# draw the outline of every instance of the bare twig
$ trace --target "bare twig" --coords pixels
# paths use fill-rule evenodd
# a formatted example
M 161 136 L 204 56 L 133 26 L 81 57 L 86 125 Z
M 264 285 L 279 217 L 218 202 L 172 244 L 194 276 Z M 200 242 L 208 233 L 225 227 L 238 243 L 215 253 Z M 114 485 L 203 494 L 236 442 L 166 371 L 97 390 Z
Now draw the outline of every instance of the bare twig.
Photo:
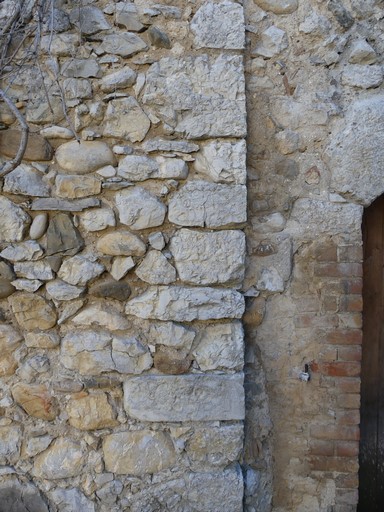
M 16 106 L 6 93 L 0 87 L 0 97 L 7 105 L 18 121 L 21 127 L 21 136 L 19 146 L 17 153 L 13 159 L 4 163 L 0 170 L 0 176 L 4 176 L 14 170 L 21 162 L 26 150 L 28 140 L 29 128 L 23 116 L 19 111 Z

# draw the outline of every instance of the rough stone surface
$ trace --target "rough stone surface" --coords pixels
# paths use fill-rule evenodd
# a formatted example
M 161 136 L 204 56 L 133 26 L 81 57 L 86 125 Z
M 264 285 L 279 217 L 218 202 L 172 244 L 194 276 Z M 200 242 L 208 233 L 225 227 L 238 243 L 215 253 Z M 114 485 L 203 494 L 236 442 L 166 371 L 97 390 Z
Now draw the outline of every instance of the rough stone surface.
M 139 230 L 159 226 L 163 224 L 166 212 L 166 206 L 155 196 L 141 187 L 135 187 L 135 188 L 122 191 L 116 194 L 115 199 L 116 204 L 119 214 L 120 222 L 128 226 L 134 230 Z
M 244 17 L 242 6 L 229 0 L 225 0 L 218 3 L 210 1 L 203 4 L 196 13 L 191 22 L 191 30 L 195 33 L 194 41 L 195 48 L 243 49 L 245 42 Z
M 271 26 L 262 33 L 260 43 L 256 47 L 253 53 L 256 55 L 260 55 L 267 58 L 271 58 L 277 55 L 281 52 L 288 47 L 288 40 L 287 35 L 285 31 L 275 26 Z
M 137 316 L 140 318 L 150 318 L 162 320 L 187 321 L 226 318 L 240 318 L 244 310 L 244 304 L 243 297 L 238 292 L 231 290 L 225 290 L 210 288 L 197 287 L 193 288 L 187 287 L 175 287 L 160 286 L 156 287 L 151 287 L 141 295 L 129 301 L 126 308 L 126 313 Z
M 37 199 L 32 201 L 31 210 L 66 211 L 78 212 L 91 207 L 96 207 L 100 205 L 100 200 L 93 198 L 89 198 L 79 199 L 71 201 L 62 199 L 50 198 L 44 199 Z
M 51 298 L 57 301 L 63 301 L 71 300 L 77 298 L 83 294 L 85 288 L 78 287 L 64 282 L 58 279 L 47 282 L 46 289 L 48 293 Z
M 140 256 L 144 255 L 146 251 L 146 247 L 143 241 L 137 236 L 127 231 L 115 231 L 115 232 L 105 235 L 97 241 L 97 250 L 102 253 L 114 256 Z
M 96 7 L 90 6 L 86 6 L 82 7 L 75 7 L 71 10 L 70 15 L 70 22 L 80 29 L 82 34 L 89 35 L 95 34 L 100 31 L 108 30 L 110 26 L 101 10 L 97 9 Z
M 263 9 L 267 11 L 270 11 L 276 14 L 289 14 L 294 12 L 298 7 L 298 0 L 255 0 L 255 3 Z
M 149 129 L 151 124 L 149 119 L 142 109 L 137 101 L 134 97 L 130 96 L 125 98 L 113 100 L 109 102 L 107 107 L 105 124 L 104 129 L 104 136 L 109 137 L 118 137 L 126 139 L 132 142 L 142 141 L 146 135 Z M 104 165 L 112 162 L 106 162 Z
M 0 512 L 48 512 L 48 508 L 47 504 L 43 499 L 39 491 L 32 483 L 23 481 L 21 483 L 16 477 L 12 476 L 10 477 L 4 477 L 0 485 Z
M 29 279 L 48 280 L 53 279 L 54 276 L 52 270 L 51 266 L 47 260 L 40 260 L 35 262 L 16 262 L 14 265 L 14 271 L 18 277 L 24 277 Z
M 101 190 L 101 180 L 100 180 L 93 176 L 62 176 L 58 175 L 55 182 L 56 188 L 56 193 L 59 197 L 72 199 L 86 197 L 99 194 Z
M 232 186 L 219 184 L 215 184 L 203 181 L 194 181 L 188 183 L 173 195 L 169 203 L 169 210 L 168 217 L 170 221 L 178 225 L 187 226 L 195 226 L 211 228 L 217 228 L 232 224 L 242 223 L 246 221 L 246 188 L 242 185 L 236 185 Z
M 116 257 L 113 261 L 110 273 L 114 279 L 118 281 L 124 277 L 135 265 L 135 263 L 132 257 Z
M 69 418 L 69 423 L 74 427 L 81 430 L 93 430 L 107 428 L 116 426 L 118 423 L 115 418 L 115 414 L 111 406 L 105 393 L 99 393 L 86 396 L 74 397 L 70 400 L 66 408 Z
M 51 480 L 74 477 L 80 473 L 84 465 L 84 451 L 78 442 L 61 437 L 54 441 L 50 447 L 35 458 L 33 470 L 33 474 L 39 478 L 45 478 Z
M 59 213 L 50 220 L 47 231 L 46 248 L 46 253 L 48 256 L 58 254 L 73 256 L 83 248 L 84 242 L 77 228 L 74 226 L 70 215 L 62 213 Z
M 52 158 L 53 150 L 49 143 L 41 136 L 35 133 L 30 133 L 28 139 L 26 150 L 23 157 L 24 160 L 33 161 L 47 161 Z M 10 129 L 9 130 L 1 131 L 0 136 L 0 153 L 3 155 L 14 158 L 17 153 L 21 135 L 21 131 Z
M 3 191 L 11 193 L 31 196 L 36 197 L 50 197 L 50 187 L 44 182 L 42 174 L 26 164 L 21 164 L 5 177 Z
M 105 143 L 98 141 L 83 141 L 79 142 L 75 141 L 71 141 L 63 144 L 56 150 L 56 160 L 61 169 L 71 174 L 79 174 L 81 175 L 89 173 L 107 165 L 114 165 L 115 161 L 115 157 L 110 149 Z
M 159 251 L 151 250 L 147 254 L 140 265 L 138 267 L 135 272 L 140 279 L 150 284 L 170 284 L 176 280 L 176 270 L 168 261 L 166 257 Z
M 124 33 L 120 34 L 111 34 L 104 36 L 101 47 L 107 53 L 115 54 L 124 57 L 128 57 L 142 51 L 147 49 L 147 45 L 140 37 L 135 34 L 131 33 Z
M 126 66 L 120 70 L 110 74 L 104 76 L 101 81 L 101 88 L 103 92 L 110 92 L 128 87 L 131 87 L 135 83 L 137 75 L 130 67 Z
M 214 141 L 202 146 L 200 151 L 196 156 L 194 166 L 196 170 L 202 178 L 210 180 L 217 183 L 232 183 L 244 185 L 246 182 L 246 146 L 245 141 L 241 141 L 233 143 L 222 141 Z
M 137 8 L 134 4 L 123 2 L 118 2 L 116 5 L 115 15 L 117 24 L 126 27 L 127 31 L 136 32 L 140 32 L 144 27 L 140 21 L 138 13 Z
M 30 332 L 25 335 L 25 343 L 27 347 L 40 348 L 45 349 L 56 348 L 60 343 L 60 338 L 56 331 L 52 330 L 53 331 L 39 332 Z
M 239 420 L 244 418 L 244 402 L 243 375 L 209 375 L 159 376 L 137 377 L 127 380 L 124 384 L 124 406 L 128 415 L 134 418 L 144 421 L 190 421 Z
M 345 85 L 353 86 L 364 89 L 375 88 L 379 86 L 383 82 L 384 78 L 384 74 L 382 66 L 376 65 L 365 65 L 356 64 L 347 67 L 342 75 L 342 83 Z
M 43 254 L 43 250 L 41 246 L 36 242 L 31 240 L 31 241 L 22 242 L 16 245 L 11 244 L 6 247 L 0 254 L 1 257 L 10 261 L 19 261 L 36 260 L 40 258 Z
M 57 506 L 59 512 L 69 512 L 73 510 L 84 512 L 95 512 L 95 506 L 93 502 L 86 498 L 86 496 L 77 489 L 67 489 L 57 488 L 49 493 L 49 497 L 52 502 Z
M 31 331 L 35 329 L 46 330 L 52 328 L 56 323 L 57 317 L 54 309 L 49 302 L 39 295 L 27 293 L 19 293 L 13 295 L 9 300 L 13 312 L 19 325 L 23 329 Z
M 158 176 L 158 166 L 157 162 L 153 159 L 145 156 L 137 155 L 127 155 L 119 161 L 118 171 L 118 175 L 124 178 L 134 181 L 142 181 L 146 180 L 150 178 L 154 178 Z
M 86 307 L 79 312 L 71 321 L 77 325 L 82 325 L 86 326 L 95 325 L 100 327 L 104 327 L 110 330 L 123 330 L 129 328 L 129 322 L 114 308 L 106 302 L 95 304 Z
M 23 338 L 17 330 L 13 326 L 6 324 L 0 324 L 0 376 L 12 375 L 18 366 L 18 355 L 17 351 Z
M 118 474 L 127 474 L 137 476 L 149 473 L 151 474 L 156 473 L 173 465 L 175 461 L 175 450 L 171 440 L 168 434 L 161 432 L 153 432 L 149 430 L 144 430 L 136 432 L 124 432 L 110 435 L 106 437 L 103 444 L 103 448 L 106 467 L 108 471 Z
M 15 285 L 6 279 L 0 278 L 0 298 L 2 299 L 7 297 L 10 295 L 15 292 Z
M 65 77 L 74 78 L 79 78 L 100 77 L 101 73 L 101 70 L 97 60 L 91 58 L 87 59 L 72 59 L 69 61 L 62 67 L 61 72 Z
M 241 370 L 244 363 L 244 333 L 240 322 L 233 322 L 235 323 L 217 324 L 204 327 L 197 336 L 193 355 L 201 370 L 206 371 L 221 369 L 225 368 L 230 369 Z
M 231 230 L 208 233 L 184 229 L 180 229 L 171 240 L 170 250 L 174 258 L 176 267 L 180 280 L 187 283 L 203 285 L 210 284 L 233 284 L 240 286 L 244 277 L 245 261 L 245 236 L 243 232 Z
M 70 284 L 83 286 L 89 281 L 102 274 L 105 269 L 103 265 L 99 263 L 91 261 L 83 256 L 77 255 L 63 262 L 58 273 L 58 277 Z
M 76 370 L 83 375 L 93 375 L 97 376 L 102 372 L 118 371 L 123 374 L 139 374 L 148 369 L 152 366 L 152 358 L 147 348 L 136 339 L 122 336 L 116 336 L 105 332 L 88 330 L 81 332 L 70 332 L 62 339 L 61 354 L 61 363 L 68 369 Z
M 173 127 L 176 133 L 183 134 L 188 138 L 194 138 L 224 136 L 243 137 L 246 133 L 246 125 L 244 95 L 243 71 L 241 58 L 237 56 L 221 55 L 215 59 L 204 55 L 196 57 L 189 57 L 179 58 L 167 57 L 152 65 L 147 73 L 147 81 L 144 92 L 143 100 L 144 104 L 151 106 L 162 120 Z M 179 80 L 175 81 L 173 76 L 178 76 Z
M 79 215 L 80 220 L 80 224 L 85 230 L 90 232 L 99 231 L 103 230 L 109 227 L 114 227 L 116 223 L 115 217 L 113 211 L 109 208 L 102 208 L 87 210 L 83 212 Z
M 12 389 L 12 394 L 15 401 L 24 409 L 27 414 L 43 420 L 52 421 L 58 414 L 58 410 L 57 405 L 54 399 L 50 394 L 46 386 L 42 385 L 29 385 L 18 383 Z
M 22 240 L 25 232 L 30 222 L 30 217 L 24 210 L 8 199 L 4 196 L 0 196 L 0 242 L 18 242 Z

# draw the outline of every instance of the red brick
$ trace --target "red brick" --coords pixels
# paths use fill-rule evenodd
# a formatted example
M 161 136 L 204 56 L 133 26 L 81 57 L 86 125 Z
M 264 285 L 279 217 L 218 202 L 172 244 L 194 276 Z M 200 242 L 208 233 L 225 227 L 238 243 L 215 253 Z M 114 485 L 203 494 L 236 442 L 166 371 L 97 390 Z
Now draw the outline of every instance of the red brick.
M 347 472 L 352 472 L 357 471 L 358 467 L 358 463 L 355 458 L 339 457 L 324 457 L 319 456 L 315 457 L 313 456 L 310 460 L 310 464 L 312 469 L 316 471 L 324 471 Z
M 330 344 L 345 345 L 360 345 L 362 342 L 362 331 L 359 329 L 352 329 L 354 330 L 346 329 L 338 329 L 328 333 L 325 337 L 325 341 Z
M 353 457 L 358 456 L 359 452 L 359 443 L 358 441 L 352 442 L 354 441 L 338 441 L 335 443 L 336 455 L 339 457 Z
M 360 375 L 360 364 L 355 362 L 323 362 L 325 363 L 311 364 L 312 371 L 317 371 L 325 375 L 339 377 L 352 377 Z
M 327 346 L 326 348 L 322 349 L 319 353 L 319 361 L 324 362 L 333 362 L 337 360 L 338 358 L 338 348 L 334 346 Z
M 363 308 L 363 301 L 361 295 L 347 295 L 342 297 L 341 296 L 340 305 L 340 311 L 351 312 L 361 312 Z
M 360 278 L 353 278 L 355 279 L 344 280 L 340 281 L 343 288 L 344 293 L 347 294 L 360 294 L 362 293 L 363 285 L 363 280 Z
M 314 425 L 310 427 L 310 435 L 315 439 L 342 440 L 359 440 L 359 428 L 355 426 L 334 425 L 330 425 Z
M 320 277 L 362 277 L 362 265 L 359 263 L 317 263 L 314 268 L 314 275 Z
M 360 378 L 355 378 L 351 377 L 353 378 L 341 378 L 337 379 L 337 383 L 336 385 L 338 389 L 339 390 L 344 393 L 360 393 Z
M 334 443 L 333 441 L 325 440 L 312 440 L 310 443 L 309 449 L 309 453 L 312 455 L 321 456 L 333 456 L 334 454 Z
M 351 361 L 360 362 L 361 360 L 361 355 L 362 351 L 360 345 L 357 345 L 353 346 L 349 346 L 339 347 L 338 350 L 338 360 L 347 361 Z
M 360 394 L 354 394 L 351 393 L 347 394 L 342 394 L 338 395 L 337 400 L 338 405 L 340 408 L 351 409 L 355 409 L 359 407 L 360 407 Z
M 336 419 L 338 424 L 341 425 L 359 425 L 360 421 L 360 412 L 359 408 L 354 410 L 347 410 L 337 411 L 336 414 Z

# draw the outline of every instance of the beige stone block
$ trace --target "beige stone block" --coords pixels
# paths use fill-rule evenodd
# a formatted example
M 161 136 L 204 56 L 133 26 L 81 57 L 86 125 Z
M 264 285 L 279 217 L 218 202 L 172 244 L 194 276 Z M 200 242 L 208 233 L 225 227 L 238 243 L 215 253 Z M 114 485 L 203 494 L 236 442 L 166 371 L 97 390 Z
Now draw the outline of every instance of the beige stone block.
M 46 330 L 54 326 L 57 318 L 55 309 L 42 297 L 35 294 L 23 293 L 13 295 L 9 300 L 12 310 L 21 328 L 32 331 L 33 329 Z
M 54 441 L 50 447 L 35 458 L 33 473 L 37 478 L 45 478 L 51 480 L 74 477 L 80 474 L 85 462 L 85 455 L 84 451 L 81 447 L 80 443 L 64 437 L 59 437 Z
M 50 394 L 46 386 L 42 385 L 32 385 L 19 383 L 12 387 L 12 394 L 14 399 L 25 411 L 29 415 L 41 419 L 49 421 L 53 420 L 59 413 L 56 401 Z
M 67 405 L 67 411 L 69 418 L 69 422 L 72 426 L 81 430 L 93 430 L 112 427 L 117 425 L 116 415 L 105 393 L 101 393 L 78 398 L 73 397 Z

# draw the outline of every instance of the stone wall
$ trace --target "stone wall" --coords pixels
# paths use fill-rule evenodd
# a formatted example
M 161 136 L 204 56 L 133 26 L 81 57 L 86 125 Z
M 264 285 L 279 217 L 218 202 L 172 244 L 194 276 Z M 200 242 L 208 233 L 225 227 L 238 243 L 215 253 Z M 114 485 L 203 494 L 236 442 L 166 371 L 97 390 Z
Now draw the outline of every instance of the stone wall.
M 248 122 L 249 225 L 247 229 L 248 249 L 245 285 L 247 307 L 245 317 L 247 347 L 246 364 L 247 417 L 245 463 L 246 511 L 347 512 L 356 511 L 358 480 L 359 396 L 360 391 L 362 255 L 361 220 L 363 209 L 384 191 L 382 130 L 383 108 L 383 2 L 378 0 L 247 0 L 245 4 L 247 30 L 246 75 Z M 307 382 L 303 374 L 307 369 L 311 379 Z
M 141 0 L 133 2 L 56 0 L 43 27 L 37 65 L 10 68 L 1 85 L 29 123 L 31 133 L 22 164 L 3 178 L 0 200 L 0 511 L 69 511 L 96 512 L 204 511 L 243 511 L 243 478 L 239 463 L 242 457 L 244 416 L 242 294 L 245 265 L 246 178 L 246 117 L 243 54 L 245 36 L 243 6 L 234 1 L 152 2 Z M 1 162 L 14 156 L 20 139 L 19 124 L 2 102 L 0 140 Z M 6 1 L 1 4 L 2 24 L 16 4 Z

